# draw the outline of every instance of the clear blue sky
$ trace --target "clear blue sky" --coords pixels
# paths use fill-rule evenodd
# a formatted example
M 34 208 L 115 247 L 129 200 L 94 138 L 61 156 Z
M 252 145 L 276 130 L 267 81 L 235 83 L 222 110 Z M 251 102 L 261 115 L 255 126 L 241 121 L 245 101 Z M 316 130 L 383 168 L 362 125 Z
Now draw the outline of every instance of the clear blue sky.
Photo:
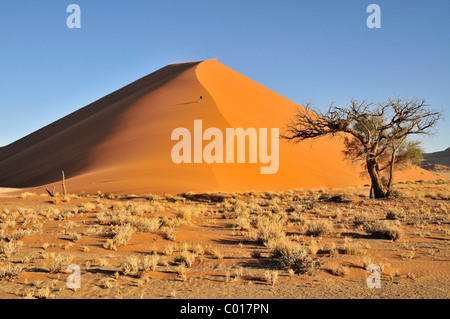
M 337 104 L 346 104 L 350 98 L 380 100 L 390 97 L 424 97 L 431 106 L 448 114 L 450 109 L 450 1 L 352 0 L 339 1 L 311 0 L 203 0 L 144 0 L 70 0 L 0 0 L 0 145 L 6 145 L 76 110 L 125 85 L 170 63 L 218 58 L 219 61 L 297 103 L 308 101 L 325 108 L 332 100 Z M 450 146 L 450 130 L 447 119 L 440 122 L 434 137 L 426 138 L 424 146 L 427 152 L 442 150 Z M 67 7 L 71 2 L 81 6 L 81 29 L 70 29 L 66 27 Z M 366 8 L 371 2 L 381 6 L 381 29 L 368 29 Z

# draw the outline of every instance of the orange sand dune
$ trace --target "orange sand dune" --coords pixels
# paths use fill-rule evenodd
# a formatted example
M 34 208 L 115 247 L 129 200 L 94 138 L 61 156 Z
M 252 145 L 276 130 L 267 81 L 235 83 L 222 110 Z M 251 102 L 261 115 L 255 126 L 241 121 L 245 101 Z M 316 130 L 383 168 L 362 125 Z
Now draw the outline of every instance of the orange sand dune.
M 279 171 L 275 174 L 260 174 L 261 163 L 189 163 L 174 164 L 171 157 L 172 147 L 179 142 L 171 140 L 172 130 L 181 127 L 194 131 L 194 120 L 202 120 L 203 130 L 210 127 L 219 128 L 223 133 L 228 128 L 279 128 L 281 134 L 298 105 L 214 60 L 169 65 L 45 127 L 11 144 L 0 149 L 0 186 L 21 188 L 42 187 L 59 183 L 61 171 L 65 171 L 67 187 L 70 193 L 85 192 L 145 193 L 268 190 L 280 190 L 298 188 L 340 187 L 367 184 L 368 180 L 360 176 L 361 168 L 344 160 L 342 155 L 343 143 L 338 139 L 322 139 L 312 142 L 293 144 L 283 140 L 279 140 Z M 437 179 L 435 175 L 416 166 L 397 174 L 397 178 L 403 180 L 428 180 Z

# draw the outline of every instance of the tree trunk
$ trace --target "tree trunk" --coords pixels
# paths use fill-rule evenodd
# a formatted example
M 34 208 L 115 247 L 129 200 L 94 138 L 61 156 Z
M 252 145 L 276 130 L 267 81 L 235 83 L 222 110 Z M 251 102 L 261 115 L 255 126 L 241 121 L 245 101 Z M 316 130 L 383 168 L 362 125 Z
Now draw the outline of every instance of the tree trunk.
M 381 178 L 377 169 L 377 163 L 375 159 L 368 159 L 366 162 L 369 175 L 371 179 L 372 189 L 374 198 L 385 198 L 386 196 L 386 192 L 381 181 Z
M 63 196 L 65 197 L 67 196 L 67 192 L 65 182 L 65 175 L 63 170 L 62 173 L 62 182 Z
M 391 161 L 389 169 L 389 177 L 388 182 L 387 189 L 386 193 L 388 197 L 391 191 L 393 179 L 394 171 L 395 155 L 396 149 L 394 149 L 394 150 L 391 157 Z

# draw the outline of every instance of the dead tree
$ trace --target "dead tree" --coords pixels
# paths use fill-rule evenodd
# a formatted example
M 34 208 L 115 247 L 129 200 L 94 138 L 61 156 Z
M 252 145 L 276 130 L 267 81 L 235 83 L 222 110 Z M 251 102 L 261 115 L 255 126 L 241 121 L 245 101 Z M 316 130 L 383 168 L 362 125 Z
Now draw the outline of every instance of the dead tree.
M 61 182 L 62 184 L 63 196 L 66 197 L 67 195 L 67 191 L 65 181 L 65 175 L 63 170 L 62 173 L 62 178 Z M 52 190 L 50 191 L 47 187 L 46 189 L 47 193 L 52 197 L 54 197 L 56 193 L 55 192 L 55 186 L 52 186 Z
M 299 142 L 308 139 L 314 139 L 324 136 L 335 136 L 341 134 L 344 138 L 345 145 L 344 154 L 354 160 L 363 160 L 367 172 L 370 177 L 373 194 L 375 198 L 384 198 L 389 196 L 392 184 L 394 168 L 399 151 L 408 136 L 422 134 L 429 134 L 430 130 L 441 117 L 441 113 L 428 109 L 424 99 L 405 99 L 397 98 L 377 103 L 351 100 L 348 107 L 336 107 L 331 104 L 327 111 L 323 112 L 314 108 L 309 103 L 304 107 L 299 107 L 295 116 L 288 125 L 285 133 L 280 137 L 295 142 Z M 382 184 L 381 171 L 388 170 L 388 181 L 387 185 Z
M 52 197 L 56 196 L 55 195 L 55 186 L 52 186 L 52 191 L 50 191 L 47 187 L 46 189 L 47 193 Z
M 63 170 L 62 173 L 62 182 L 63 196 L 65 197 L 67 196 L 67 192 L 65 182 L 65 175 Z

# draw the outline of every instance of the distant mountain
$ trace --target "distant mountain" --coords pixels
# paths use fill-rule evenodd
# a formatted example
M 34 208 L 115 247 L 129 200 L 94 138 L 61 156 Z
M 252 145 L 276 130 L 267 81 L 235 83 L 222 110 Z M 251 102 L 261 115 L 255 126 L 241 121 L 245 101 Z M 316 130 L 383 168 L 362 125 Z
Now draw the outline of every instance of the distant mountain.
M 447 150 L 437 152 L 429 153 L 425 153 L 424 155 L 424 159 L 423 164 L 430 165 L 441 165 L 448 166 L 450 170 L 450 147 L 446 149 Z
M 420 166 L 425 169 L 431 171 L 438 173 L 446 177 L 450 177 L 450 147 L 445 150 L 431 153 L 424 153 L 424 159 Z

